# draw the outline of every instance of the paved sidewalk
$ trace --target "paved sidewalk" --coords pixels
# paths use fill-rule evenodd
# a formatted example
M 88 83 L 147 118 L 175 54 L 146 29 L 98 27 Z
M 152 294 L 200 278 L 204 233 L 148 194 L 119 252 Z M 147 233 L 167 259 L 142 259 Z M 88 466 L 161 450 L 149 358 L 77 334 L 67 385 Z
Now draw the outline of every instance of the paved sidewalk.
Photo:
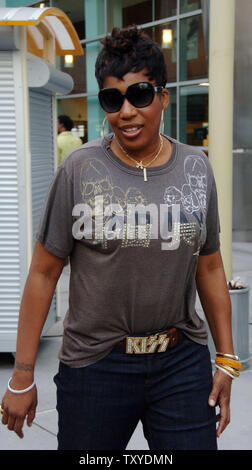
M 57 371 L 58 363 L 58 352 L 60 348 L 62 339 L 62 321 L 58 321 L 41 340 L 36 365 L 36 378 L 39 402 L 36 417 L 32 428 L 24 427 L 24 439 L 19 439 L 14 433 L 7 430 L 5 426 L 0 424 L 0 450 L 55 450 L 57 446 L 57 413 L 55 409 L 56 403 L 56 390 L 52 379 Z M 231 423 L 218 441 L 220 450 L 252 450 L 252 362 L 251 358 L 238 379 L 233 382 L 231 402 Z M 252 243 L 233 243 L 233 268 L 234 276 L 240 275 L 252 289 Z M 0 398 L 4 393 L 7 382 L 12 372 L 13 356 L 0 353 Z M 139 424 L 134 433 L 128 445 L 127 450 L 148 450 L 148 445 L 143 435 L 141 423 Z M 60 281 L 62 310 L 65 313 L 68 295 L 69 266 L 64 268 Z M 252 293 L 250 299 L 249 333 L 250 343 L 250 356 L 252 352 Z

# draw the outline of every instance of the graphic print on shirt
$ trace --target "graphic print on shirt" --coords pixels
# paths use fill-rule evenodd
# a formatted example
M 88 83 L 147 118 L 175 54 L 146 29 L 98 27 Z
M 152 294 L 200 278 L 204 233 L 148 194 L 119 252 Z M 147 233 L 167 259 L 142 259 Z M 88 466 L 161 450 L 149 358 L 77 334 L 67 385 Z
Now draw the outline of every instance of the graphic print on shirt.
M 183 215 L 180 221 L 180 228 L 179 232 L 184 232 L 184 239 L 186 243 L 191 244 L 195 238 L 197 224 L 200 228 L 200 234 L 198 246 L 195 255 L 198 255 L 201 247 L 204 243 L 206 238 L 206 224 L 205 226 L 206 208 L 207 182 L 207 167 L 202 157 L 194 155 L 189 155 L 185 158 L 184 165 L 185 182 L 180 189 L 175 186 L 171 186 L 167 187 L 164 193 L 164 201 L 169 206 L 176 204 L 180 204 Z M 192 215 L 198 222 L 188 222 L 188 215 Z
M 87 158 L 81 168 L 80 177 L 80 192 L 86 211 L 86 215 L 79 219 L 76 231 L 76 238 L 80 239 L 83 233 L 80 227 L 85 227 L 85 234 L 82 238 L 90 239 L 93 245 L 101 244 L 107 250 L 109 241 L 121 239 L 121 248 L 138 246 L 149 247 L 152 238 L 164 240 L 160 249 L 176 250 L 179 246 L 182 239 L 187 246 L 195 246 L 196 240 L 200 238 L 195 254 L 197 255 L 205 237 L 204 224 L 206 207 L 207 171 L 204 161 L 201 157 L 189 156 L 185 159 L 184 168 L 185 182 L 180 189 L 175 186 L 170 186 L 165 189 L 163 196 L 163 202 L 159 206 L 147 202 L 145 195 L 137 188 L 131 186 L 124 191 L 113 183 L 111 175 L 107 167 L 101 160 L 94 158 Z M 81 215 L 77 208 L 74 215 Z
M 137 188 L 129 187 L 125 193 L 120 187 L 113 185 L 111 176 L 105 164 L 96 158 L 91 158 L 86 160 L 81 169 L 81 187 L 80 189 L 83 202 L 91 208 L 93 221 L 96 222 L 96 229 L 92 223 L 92 235 L 96 235 L 93 240 L 93 244 L 102 243 L 103 248 L 108 248 L 108 240 L 115 239 L 122 239 L 122 247 L 131 246 L 148 246 L 150 242 L 150 236 L 139 236 L 140 226 L 126 222 L 125 216 L 127 212 L 132 205 L 136 206 L 140 205 L 147 206 L 147 201 L 143 194 Z M 110 207 L 111 211 L 105 209 Z M 99 235 L 97 240 L 97 234 Z
M 81 170 L 81 188 L 80 188 L 83 201 L 88 204 L 94 209 L 95 207 L 95 197 L 99 196 L 103 196 L 104 207 L 110 204 L 120 204 L 123 209 L 126 209 L 127 204 L 147 204 L 146 198 L 143 195 L 137 188 L 131 187 L 124 193 L 121 188 L 113 185 L 111 176 L 105 164 L 99 160 L 94 158 L 89 159 L 87 159 Z

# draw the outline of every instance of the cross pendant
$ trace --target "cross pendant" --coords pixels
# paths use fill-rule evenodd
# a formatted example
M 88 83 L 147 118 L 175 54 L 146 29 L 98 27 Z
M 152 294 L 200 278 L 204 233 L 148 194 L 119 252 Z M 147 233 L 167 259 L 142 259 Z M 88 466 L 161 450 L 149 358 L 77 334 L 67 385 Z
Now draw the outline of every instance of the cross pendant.
M 142 169 L 143 171 L 144 177 L 144 181 L 147 181 L 147 171 L 145 166 L 144 168 L 142 161 L 138 162 L 137 161 L 136 167 Z
M 136 167 L 139 168 L 143 170 L 144 169 L 142 161 L 138 162 L 137 161 Z

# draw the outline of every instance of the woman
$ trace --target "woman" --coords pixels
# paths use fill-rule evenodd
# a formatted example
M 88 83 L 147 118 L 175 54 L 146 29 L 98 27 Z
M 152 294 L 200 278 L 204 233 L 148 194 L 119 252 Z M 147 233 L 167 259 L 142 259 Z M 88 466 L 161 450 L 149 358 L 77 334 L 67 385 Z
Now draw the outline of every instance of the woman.
M 96 75 L 100 89 L 99 99 L 113 132 L 106 137 L 86 144 L 70 153 L 59 168 L 51 185 L 40 223 L 33 257 L 21 304 L 15 369 L 7 391 L 2 401 L 3 415 L 2 422 L 21 437 L 24 418 L 30 425 L 34 418 L 37 399 L 34 377 L 34 366 L 40 335 L 65 258 L 70 257 L 71 269 L 69 308 L 64 323 L 64 334 L 60 357 L 59 371 L 55 378 L 59 418 L 58 449 L 124 449 L 140 419 L 150 449 L 217 449 L 216 440 L 229 422 L 229 404 L 231 383 L 239 364 L 233 350 L 230 317 L 230 302 L 219 247 L 219 226 L 215 182 L 208 159 L 200 150 L 180 143 L 159 133 L 161 119 L 170 99 L 165 86 L 167 79 L 165 63 L 161 50 L 148 36 L 134 28 L 123 30 L 116 29 L 105 39 L 96 63 Z M 195 311 L 196 285 L 219 354 L 213 381 L 205 325 Z M 220 409 L 219 423 L 216 431 L 215 407 L 219 403 Z

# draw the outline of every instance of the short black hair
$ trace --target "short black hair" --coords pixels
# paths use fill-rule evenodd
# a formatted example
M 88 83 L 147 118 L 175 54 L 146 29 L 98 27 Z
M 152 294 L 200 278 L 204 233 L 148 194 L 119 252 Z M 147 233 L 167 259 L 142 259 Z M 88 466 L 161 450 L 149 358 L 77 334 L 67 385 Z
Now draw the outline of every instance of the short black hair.
M 164 56 L 159 45 L 152 40 L 144 31 L 140 30 L 135 26 L 122 29 L 113 28 L 112 33 L 102 40 L 103 47 L 97 58 L 95 68 L 95 75 L 100 89 L 103 88 L 104 81 L 107 76 L 114 76 L 120 79 L 126 74 L 131 71 L 136 73 L 146 68 L 148 80 L 156 80 L 156 85 L 165 87 L 167 80 L 167 71 Z
M 72 120 L 69 116 L 65 115 L 60 115 L 59 117 L 58 115 L 58 120 L 61 125 L 62 123 L 67 130 L 67 131 L 71 131 L 74 126 L 74 124 Z

